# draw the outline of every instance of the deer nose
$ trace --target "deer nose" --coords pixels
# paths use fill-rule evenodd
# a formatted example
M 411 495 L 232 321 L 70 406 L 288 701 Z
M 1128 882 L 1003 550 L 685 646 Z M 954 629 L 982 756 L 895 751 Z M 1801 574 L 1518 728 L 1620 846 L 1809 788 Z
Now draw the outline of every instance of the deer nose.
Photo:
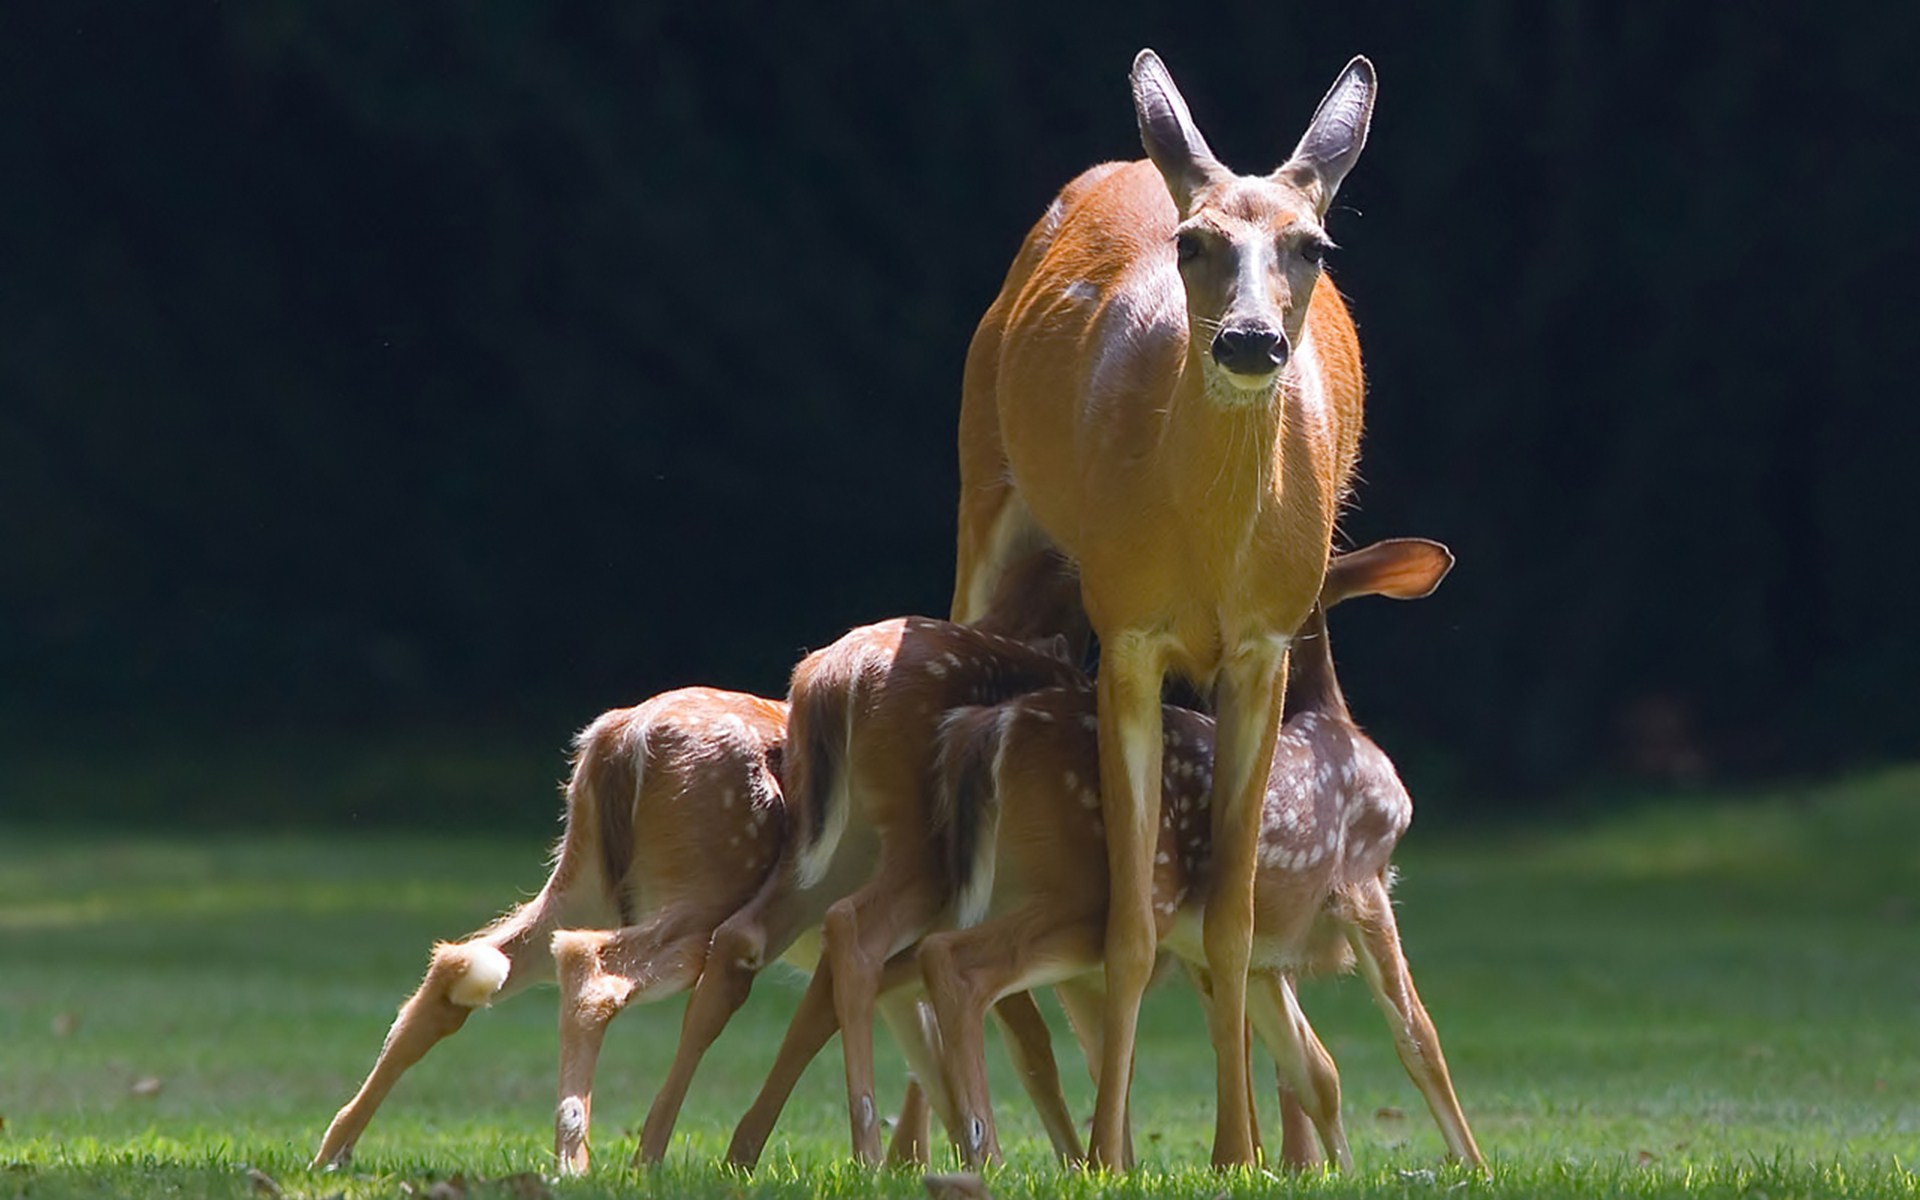
M 1221 328 L 1211 344 L 1211 354 L 1221 367 L 1236 374 L 1251 376 L 1264 376 L 1284 364 L 1288 356 L 1286 341 L 1278 330 L 1262 325 Z

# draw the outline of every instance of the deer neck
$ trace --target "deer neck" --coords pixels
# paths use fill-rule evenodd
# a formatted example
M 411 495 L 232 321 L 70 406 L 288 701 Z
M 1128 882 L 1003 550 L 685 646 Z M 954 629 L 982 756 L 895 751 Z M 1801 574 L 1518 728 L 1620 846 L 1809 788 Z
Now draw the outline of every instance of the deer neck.
M 1168 409 L 1166 432 L 1161 449 L 1172 475 L 1170 492 L 1175 508 L 1198 529 L 1228 529 L 1244 534 L 1242 526 L 1277 499 L 1283 482 L 1280 447 L 1285 436 L 1288 383 L 1284 376 L 1273 399 L 1262 405 L 1224 404 L 1211 393 L 1204 369 L 1190 356 Z
M 1291 643 L 1286 686 L 1283 701 L 1283 719 L 1290 719 L 1303 713 L 1312 712 L 1343 721 L 1351 721 L 1350 712 L 1335 674 L 1324 609 L 1317 603 Z

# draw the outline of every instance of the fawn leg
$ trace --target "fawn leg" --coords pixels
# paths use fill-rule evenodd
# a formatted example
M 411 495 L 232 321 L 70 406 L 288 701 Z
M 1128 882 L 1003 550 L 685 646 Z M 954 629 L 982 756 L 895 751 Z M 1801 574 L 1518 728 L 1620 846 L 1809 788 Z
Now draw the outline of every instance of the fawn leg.
M 552 938 L 552 953 L 561 986 L 559 1029 L 560 1052 L 559 1091 L 555 1121 L 555 1154 L 561 1174 L 583 1174 L 588 1168 L 592 1079 L 607 1025 L 628 1004 L 655 1000 L 686 990 L 700 974 L 706 958 L 712 921 L 670 915 L 616 931 L 557 931 Z
M 1356 899 L 1357 920 L 1349 932 L 1362 971 L 1380 1007 L 1387 1016 L 1399 1057 L 1435 1118 L 1452 1157 L 1464 1163 L 1484 1169 L 1484 1163 L 1455 1094 L 1435 1028 L 1415 988 L 1403 952 L 1385 882 L 1376 878 L 1360 889 Z
M 1249 980 L 1249 1011 L 1255 1028 L 1273 1058 L 1280 1078 L 1283 1132 L 1282 1162 L 1290 1169 L 1299 1170 L 1317 1163 L 1318 1157 L 1299 1126 L 1309 1122 L 1329 1158 L 1342 1170 L 1351 1170 L 1352 1162 L 1340 1114 L 1340 1088 L 1337 1068 L 1300 1009 L 1289 980 L 1273 972 L 1262 971 Z

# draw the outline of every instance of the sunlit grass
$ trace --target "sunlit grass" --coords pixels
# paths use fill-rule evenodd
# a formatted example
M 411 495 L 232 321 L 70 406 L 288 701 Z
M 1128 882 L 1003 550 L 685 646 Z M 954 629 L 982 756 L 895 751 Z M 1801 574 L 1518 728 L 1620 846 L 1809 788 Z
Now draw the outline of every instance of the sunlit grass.
M 1463 1103 L 1494 1168 L 1488 1181 L 1452 1171 L 1361 985 L 1350 979 L 1309 984 L 1303 1002 L 1341 1065 L 1356 1174 L 1287 1181 L 1206 1171 L 1212 1067 L 1195 1004 L 1176 983 L 1152 996 L 1143 1024 L 1134 1120 L 1146 1171 L 1121 1181 L 1060 1173 L 1016 1087 L 995 1076 L 1009 1166 L 989 1180 L 996 1195 L 1243 1196 L 1287 1190 L 1316 1195 L 1918 1196 L 1920 1117 L 1920 770 L 1902 770 L 1764 796 L 1664 799 L 1566 829 L 1411 835 L 1403 852 L 1402 923 L 1418 981 L 1440 1027 Z M 268 1172 L 292 1195 L 395 1196 L 401 1184 L 462 1174 L 468 1182 L 550 1171 L 554 993 L 538 990 L 479 1016 L 408 1076 L 363 1139 L 352 1174 L 314 1176 L 303 1167 L 327 1120 L 357 1083 L 434 938 L 460 935 L 533 889 L 544 875 L 545 831 L 525 838 L 125 836 L 11 830 L 0 841 L 0 1195 L 255 1195 L 241 1165 Z M 666 1170 L 636 1178 L 620 1170 L 677 1032 L 678 1002 L 626 1014 L 612 1027 L 595 1097 L 597 1176 L 555 1188 L 567 1195 L 923 1195 L 918 1175 L 860 1173 L 844 1163 L 845 1118 L 834 1049 L 806 1075 L 757 1175 L 746 1178 L 712 1167 L 772 1055 L 797 982 L 767 977 L 702 1070 Z M 1059 1046 L 1076 1112 L 1088 1112 L 1092 1094 L 1067 1040 Z M 899 1073 L 883 1056 L 882 1095 L 898 1095 Z

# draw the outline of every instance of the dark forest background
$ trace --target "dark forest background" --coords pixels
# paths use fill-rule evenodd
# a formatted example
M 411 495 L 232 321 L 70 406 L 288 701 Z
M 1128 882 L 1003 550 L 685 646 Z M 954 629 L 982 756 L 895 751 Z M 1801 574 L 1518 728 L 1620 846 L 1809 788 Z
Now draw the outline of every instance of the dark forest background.
M 269 3 L 5 6 L 0 20 L 0 754 L 107 759 L 131 746 L 178 745 L 216 760 L 253 740 L 451 736 L 553 747 L 600 709 L 692 681 L 777 693 L 794 658 L 863 620 L 946 609 L 952 564 L 955 418 L 964 345 L 1026 229 L 1062 182 L 1095 160 L 1139 156 L 1125 73 L 1140 45 L 1162 52 L 1217 152 L 1248 172 L 1278 163 L 1345 59 L 1367 52 L 1383 81 L 1372 139 L 1330 222 L 1370 370 L 1369 429 L 1350 541 L 1417 533 L 1450 542 L 1460 567 L 1432 601 L 1343 609 L 1335 638 L 1355 707 L 1421 788 L 1478 803 L 1566 794 L 1602 781 L 1790 774 L 1913 755 L 1920 660 L 1914 506 L 1920 8 L 1494 0 L 1418 5 L 660 5 Z

